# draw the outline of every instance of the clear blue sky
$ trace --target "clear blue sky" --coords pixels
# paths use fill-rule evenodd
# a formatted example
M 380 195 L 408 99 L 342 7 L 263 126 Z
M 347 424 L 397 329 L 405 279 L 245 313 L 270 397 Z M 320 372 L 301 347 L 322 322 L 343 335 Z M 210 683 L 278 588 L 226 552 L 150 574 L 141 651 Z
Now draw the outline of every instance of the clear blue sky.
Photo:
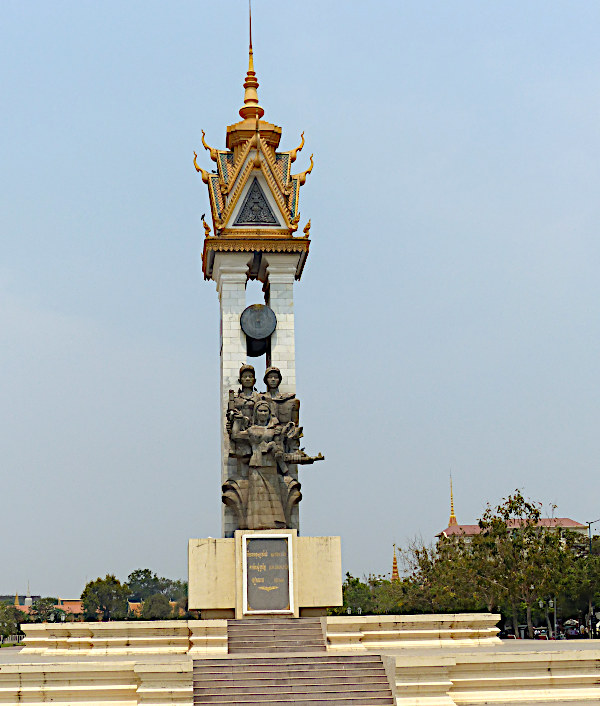
M 255 61 L 266 118 L 284 128 L 282 148 L 292 149 L 305 129 L 307 145 L 296 165 L 304 170 L 313 151 L 316 166 L 301 194 L 302 221 L 312 218 L 312 250 L 296 295 L 297 375 L 307 450 L 324 452 L 326 462 L 303 471 L 302 532 L 342 535 L 345 569 L 357 574 L 391 570 L 391 545 L 418 534 L 429 540 L 448 520 L 448 473 L 453 472 L 458 521 L 473 522 L 484 508 L 519 487 L 533 498 L 558 504 L 557 513 L 582 521 L 600 518 L 598 473 L 600 464 L 600 290 L 599 269 L 600 117 L 600 5 L 596 2 L 340 2 L 254 0 Z M 247 59 L 246 1 L 3 1 L 0 8 L 1 95 L 0 130 L 0 400 L 3 536 L 0 552 L 0 593 L 23 592 L 29 579 L 33 593 L 78 597 L 86 580 L 112 571 L 124 579 L 133 568 L 148 567 L 172 578 L 185 576 L 187 539 L 220 535 L 218 404 L 218 306 L 214 283 L 203 283 L 199 266 L 207 192 L 190 161 L 204 128 L 211 145 L 224 146 L 225 126 L 237 120 Z

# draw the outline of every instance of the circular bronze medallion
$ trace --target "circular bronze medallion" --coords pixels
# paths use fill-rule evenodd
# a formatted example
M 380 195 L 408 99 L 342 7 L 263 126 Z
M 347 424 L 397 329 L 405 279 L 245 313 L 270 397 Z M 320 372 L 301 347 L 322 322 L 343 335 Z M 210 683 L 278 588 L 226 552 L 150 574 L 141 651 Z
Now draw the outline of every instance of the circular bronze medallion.
M 263 304 L 257 304 L 247 307 L 242 313 L 240 319 L 240 324 L 243 331 L 247 336 L 256 339 L 261 339 L 269 337 L 274 331 L 277 323 L 275 314 L 270 307 Z

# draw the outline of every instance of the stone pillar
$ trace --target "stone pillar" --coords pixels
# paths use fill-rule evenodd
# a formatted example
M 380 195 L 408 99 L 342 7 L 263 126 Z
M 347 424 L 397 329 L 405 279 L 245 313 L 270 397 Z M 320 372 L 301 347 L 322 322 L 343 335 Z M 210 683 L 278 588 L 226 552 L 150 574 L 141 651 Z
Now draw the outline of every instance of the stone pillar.
M 223 252 L 215 255 L 212 277 L 216 283 L 220 302 L 221 326 L 221 348 L 220 352 L 221 370 L 221 443 L 222 463 L 221 484 L 231 477 L 235 477 L 237 470 L 235 459 L 229 457 L 229 439 L 225 426 L 229 389 L 237 391 L 239 387 L 238 378 L 240 366 L 245 363 L 247 358 L 245 337 L 240 327 L 240 316 L 245 307 L 246 298 L 245 293 L 249 262 L 252 258 L 252 254 Z M 222 503 L 222 532 L 224 537 L 232 536 L 237 526 L 232 510 Z
M 293 300 L 293 288 L 295 280 L 295 275 L 300 255 L 296 253 L 269 254 L 263 256 L 267 261 L 267 279 L 269 286 L 269 298 L 267 302 L 277 317 L 277 327 L 271 338 L 271 365 L 280 368 L 283 378 L 279 391 L 295 393 L 296 389 L 294 317 Z
M 280 253 L 274 254 L 270 253 L 262 256 L 267 262 L 266 274 L 268 285 L 268 299 L 267 303 L 275 313 L 277 320 L 277 326 L 271 338 L 271 365 L 279 368 L 283 377 L 279 390 L 283 393 L 296 393 L 295 344 L 295 332 L 293 298 L 293 290 L 298 263 L 300 255 L 296 253 Z M 299 504 L 292 510 L 291 527 L 299 530 Z M 297 481 L 298 477 L 298 469 L 296 465 L 289 464 L 289 472 Z

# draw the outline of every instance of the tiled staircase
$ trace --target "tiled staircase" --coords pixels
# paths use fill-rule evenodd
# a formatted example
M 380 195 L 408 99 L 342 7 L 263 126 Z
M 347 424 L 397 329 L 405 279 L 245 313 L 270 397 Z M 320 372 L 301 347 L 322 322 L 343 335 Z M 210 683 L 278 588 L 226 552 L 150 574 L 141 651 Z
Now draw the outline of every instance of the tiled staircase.
M 194 704 L 221 704 L 225 705 L 242 704 L 262 704 L 266 706 L 319 706 L 324 703 L 333 706 L 347 706 L 394 705 L 394 699 L 380 655 L 361 655 L 351 656 L 320 654 L 308 655 L 283 655 L 281 656 L 251 656 L 195 660 L 193 666 L 193 682 Z
M 227 625 L 228 641 L 228 653 L 233 654 L 252 654 L 278 652 L 326 652 L 326 645 L 322 625 L 319 618 L 265 618 L 263 619 L 249 619 L 229 620 Z

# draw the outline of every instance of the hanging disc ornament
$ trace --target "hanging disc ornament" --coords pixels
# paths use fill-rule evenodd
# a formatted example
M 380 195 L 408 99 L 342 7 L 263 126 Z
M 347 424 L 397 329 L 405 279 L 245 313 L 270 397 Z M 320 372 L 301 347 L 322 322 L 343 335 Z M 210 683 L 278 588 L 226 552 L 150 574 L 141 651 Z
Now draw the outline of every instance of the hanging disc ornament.
M 243 331 L 246 335 L 254 339 L 266 339 L 274 332 L 277 322 L 275 314 L 271 308 L 263 304 L 256 304 L 248 307 L 242 312 L 240 319 L 240 324 Z

